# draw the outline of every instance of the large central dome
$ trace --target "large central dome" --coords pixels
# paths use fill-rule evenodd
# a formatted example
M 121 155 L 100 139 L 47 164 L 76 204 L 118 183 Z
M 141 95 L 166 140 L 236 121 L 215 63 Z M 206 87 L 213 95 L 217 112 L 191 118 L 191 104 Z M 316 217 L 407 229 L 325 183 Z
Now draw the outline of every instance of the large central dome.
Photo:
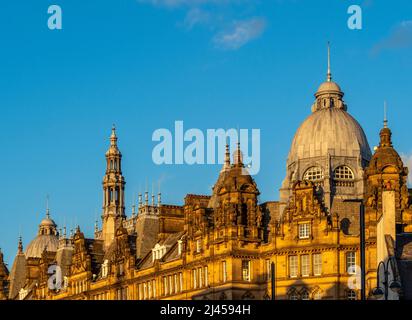
M 319 157 L 328 155 L 333 156 L 343 156 L 356 157 L 360 154 L 363 159 L 369 161 L 371 157 L 371 151 L 364 132 L 358 122 L 348 113 L 344 109 L 336 108 L 323 108 L 312 113 L 301 125 L 296 133 L 292 143 L 288 158 L 288 164 L 292 163 L 301 159 Z
M 287 172 L 280 191 L 280 201 L 286 205 L 291 197 L 294 184 L 299 181 L 310 180 L 316 185 L 318 194 L 322 199 L 323 205 L 330 210 L 335 198 L 343 200 L 348 199 L 357 199 L 363 197 L 363 176 L 364 170 L 371 158 L 371 151 L 365 133 L 359 124 L 347 111 L 347 107 L 343 99 L 344 94 L 338 84 L 332 80 L 332 75 L 330 69 L 330 54 L 328 49 L 328 71 L 326 81 L 322 83 L 315 94 L 315 101 L 311 107 L 312 114 L 307 117 L 297 130 L 291 146 L 287 161 Z

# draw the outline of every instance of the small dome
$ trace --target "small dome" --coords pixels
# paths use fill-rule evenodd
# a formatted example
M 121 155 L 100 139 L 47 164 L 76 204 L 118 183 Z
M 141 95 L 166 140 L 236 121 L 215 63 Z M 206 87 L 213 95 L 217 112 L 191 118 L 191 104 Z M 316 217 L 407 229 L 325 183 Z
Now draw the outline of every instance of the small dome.
M 49 252 L 57 252 L 58 246 L 59 240 L 58 242 L 58 237 L 55 235 L 51 234 L 49 235 L 39 235 L 34 239 L 33 239 L 27 247 L 25 253 L 26 258 L 40 258 L 42 254 L 45 249 Z
M 317 94 L 318 95 L 324 93 L 340 93 L 342 92 L 340 87 L 336 82 L 330 81 L 325 81 L 327 82 L 322 83 L 318 89 Z
M 42 220 L 40 224 L 41 227 L 56 227 L 56 225 L 54 221 L 53 220 L 49 218 L 46 218 Z
M 59 243 L 58 238 L 57 226 L 54 221 L 50 217 L 49 210 L 47 210 L 46 218 L 45 218 L 40 222 L 38 233 L 35 239 L 33 239 L 27 247 L 25 252 L 26 258 L 40 258 L 43 252 L 47 247 L 47 251 L 52 252 L 57 252 L 58 244 Z

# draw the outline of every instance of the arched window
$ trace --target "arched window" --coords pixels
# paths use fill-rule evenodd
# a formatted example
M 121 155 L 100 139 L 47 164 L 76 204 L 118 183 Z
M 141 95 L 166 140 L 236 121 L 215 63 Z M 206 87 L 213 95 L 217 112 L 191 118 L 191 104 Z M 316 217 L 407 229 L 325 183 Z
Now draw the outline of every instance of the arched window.
M 301 294 L 301 300 L 310 300 L 310 296 L 308 291 L 306 290 L 304 290 Z
M 299 296 L 297 292 L 294 290 L 290 292 L 289 295 L 289 300 L 299 300 Z
M 352 170 L 347 166 L 340 166 L 336 168 L 334 172 L 334 179 L 341 180 L 354 180 L 354 175 Z
M 311 168 L 307 169 L 305 173 L 304 172 L 303 180 L 312 181 L 322 180 L 324 177 L 323 171 L 322 168 L 315 166 L 313 167 L 309 167 Z

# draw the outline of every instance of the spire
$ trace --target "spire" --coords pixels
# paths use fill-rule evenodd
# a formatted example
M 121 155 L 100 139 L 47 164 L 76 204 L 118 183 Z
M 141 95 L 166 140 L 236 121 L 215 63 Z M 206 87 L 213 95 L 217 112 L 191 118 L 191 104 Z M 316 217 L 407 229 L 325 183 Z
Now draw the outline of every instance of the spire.
M 230 153 L 229 146 L 228 142 L 226 142 L 225 153 L 225 155 L 223 167 L 221 171 L 222 172 L 229 170 L 231 165 Z
M 132 210 L 132 217 L 134 217 L 136 213 L 136 208 L 135 201 L 133 201 Z
M 332 81 L 331 66 L 331 61 L 330 48 L 330 44 L 329 40 L 327 45 L 328 53 L 328 63 L 327 78 L 327 82 L 331 82 Z
M 238 141 L 237 146 L 237 150 L 235 152 L 234 157 L 234 161 L 235 165 L 239 166 L 243 166 L 242 152 L 241 151 L 240 145 L 240 141 Z
M 392 133 L 388 126 L 387 113 L 387 104 L 385 100 L 384 105 L 384 127 L 381 129 L 380 134 L 380 147 L 392 147 L 392 143 L 391 139 Z
M 158 203 L 157 204 L 159 208 L 161 205 L 161 193 L 159 189 L 158 198 Z
M 22 238 L 23 237 L 19 236 L 18 247 L 18 252 L 19 254 L 23 253 L 23 249 Z
M 49 195 L 47 195 L 46 198 L 46 218 L 49 219 L 50 219 L 50 215 L 49 202 Z
M 158 184 L 158 193 L 157 206 L 160 207 L 161 205 L 161 183 L 159 179 Z
M 113 123 L 112 129 L 111 138 L 110 136 L 111 146 L 117 147 L 115 146 L 117 146 L 117 141 L 116 128 L 114 124 Z
M 225 167 L 226 169 L 230 168 L 230 154 L 229 145 L 227 142 L 226 146 L 225 155 Z
M 154 185 L 152 182 L 152 196 L 151 194 L 152 202 L 152 206 L 155 206 L 155 198 L 154 189 Z

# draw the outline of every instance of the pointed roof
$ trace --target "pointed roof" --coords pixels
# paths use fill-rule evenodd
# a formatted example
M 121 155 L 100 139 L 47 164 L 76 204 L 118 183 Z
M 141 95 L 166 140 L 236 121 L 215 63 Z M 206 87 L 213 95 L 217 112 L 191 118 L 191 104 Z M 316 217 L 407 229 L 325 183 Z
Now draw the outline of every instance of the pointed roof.
M 327 82 L 331 82 L 332 80 L 331 66 L 330 59 L 330 43 L 328 40 L 328 65 L 327 78 Z
M 116 128 L 113 124 L 110 139 L 110 146 L 106 154 L 107 157 L 112 156 L 121 156 L 121 153 L 119 149 L 118 148 L 117 141 L 118 143 L 118 138 L 116 132 Z
M 327 74 L 326 81 L 321 84 L 317 91 L 315 95 L 316 98 L 326 95 L 336 95 L 340 97 L 343 97 L 344 93 L 342 91 L 340 87 L 336 82 L 332 81 L 331 63 L 330 42 L 328 42 L 327 49 Z
M 18 294 L 20 290 L 24 285 L 26 281 L 27 270 L 26 257 L 23 251 L 22 239 L 20 236 L 18 243 L 18 250 L 14 261 L 12 267 L 10 274 L 10 282 L 9 295 L 9 299 L 14 299 Z

